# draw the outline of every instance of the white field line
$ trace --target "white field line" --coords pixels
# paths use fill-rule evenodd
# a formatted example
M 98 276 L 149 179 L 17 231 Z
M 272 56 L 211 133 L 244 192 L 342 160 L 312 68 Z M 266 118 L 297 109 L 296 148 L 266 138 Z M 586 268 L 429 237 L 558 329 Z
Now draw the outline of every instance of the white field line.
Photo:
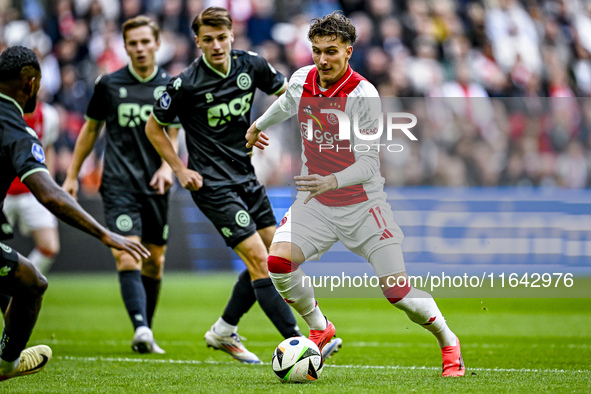
M 350 342 L 348 341 L 344 343 L 346 347 L 373 347 L 396 348 L 418 347 L 425 348 L 431 348 L 435 345 L 429 341 L 428 343 L 388 342 L 380 342 L 376 341 L 366 342 Z M 51 339 L 49 340 L 38 340 L 39 344 L 74 345 L 90 345 L 115 346 L 128 346 L 131 342 L 127 340 L 108 340 L 90 341 Z M 160 341 L 159 339 L 158 344 L 162 346 L 181 346 L 200 347 L 205 344 L 199 340 L 191 341 Z M 544 348 L 591 349 L 591 345 L 585 344 L 544 344 Z M 462 347 L 467 349 L 470 348 L 508 348 L 510 345 L 501 344 L 476 343 L 472 344 L 463 344 Z M 272 346 L 276 343 L 269 341 L 246 341 L 245 343 L 250 346 Z M 526 347 L 537 348 L 541 346 L 538 344 L 531 344 Z
M 136 358 L 118 357 L 85 357 L 57 356 L 56 358 L 60 360 L 73 361 L 96 362 L 117 362 L 140 363 L 167 364 L 202 365 L 237 365 L 234 361 L 227 362 L 209 361 L 187 360 L 159 359 Z M 509 372 L 524 373 L 574 373 L 591 374 L 591 370 L 571 370 L 555 369 L 505 368 L 476 368 L 468 367 L 466 372 L 471 372 L 475 371 L 482 372 L 498 372 L 505 373 Z M 391 366 L 369 365 L 342 365 L 326 364 L 325 366 L 330 368 L 345 369 L 366 369 L 389 370 L 435 370 L 439 371 L 441 367 L 413 366 Z M 262 363 L 258 365 L 269 365 L 269 363 Z

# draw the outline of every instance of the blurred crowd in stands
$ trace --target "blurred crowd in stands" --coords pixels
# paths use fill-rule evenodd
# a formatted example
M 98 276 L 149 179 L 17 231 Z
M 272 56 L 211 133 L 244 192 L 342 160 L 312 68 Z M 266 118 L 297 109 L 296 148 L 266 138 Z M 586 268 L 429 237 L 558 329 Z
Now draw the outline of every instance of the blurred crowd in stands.
M 310 19 L 340 9 L 355 22 L 359 35 L 350 65 L 375 85 L 385 99 L 385 110 L 406 110 L 418 116 L 418 123 L 414 131 L 420 141 L 412 143 L 402 135 L 404 150 L 398 153 L 383 152 L 382 172 L 390 185 L 493 186 L 559 186 L 567 188 L 591 187 L 591 1 L 577 0 L 194 0 L 0 0 L 0 50 L 9 45 L 25 45 L 35 49 L 42 63 L 42 98 L 60 111 L 61 135 L 56 145 L 58 161 L 55 171 L 58 182 L 62 181 L 97 76 L 118 69 L 127 63 L 120 27 L 124 20 L 142 13 L 153 17 L 162 27 L 162 44 L 157 56 L 158 64 L 175 76 L 199 55 L 190 26 L 194 17 L 206 7 L 214 5 L 229 8 L 234 21 L 234 48 L 256 51 L 288 77 L 298 68 L 313 63 L 307 33 Z M 267 185 L 285 185 L 298 162 L 291 147 L 297 144 L 298 135 L 285 130 L 290 125 L 281 125 L 271 132 L 272 148 L 254 156 L 259 175 Z M 96 192 L 100 178 L 101 144 L 91 160 L 86 160 L 81 185 L 87 193 Z M 253 109 L 253 120 L 274 100 L 259 94 Z

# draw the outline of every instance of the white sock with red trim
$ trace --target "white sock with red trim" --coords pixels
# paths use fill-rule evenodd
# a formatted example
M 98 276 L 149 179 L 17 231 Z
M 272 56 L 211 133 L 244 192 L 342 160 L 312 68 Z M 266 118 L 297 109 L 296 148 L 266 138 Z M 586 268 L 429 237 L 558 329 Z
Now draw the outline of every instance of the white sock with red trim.
M 326 329 L 326 319 L 318 306 L 314 296 L 314 290 L 310 281 L 304 281 L 305 274 L 299 266 L 286 259 L 275 256 L 269 256 L 268 261 L 269 276 L 278 292 L 281 296 L 306 322 L 311 330 L 322 330 Z
M 426 292 L 412 287 L 408 288 L 393 287 L 384 291 L 384 294 L 395 307 L 402 310 L 406 313 L 410 320 L 420 325 L 432 333 L 436 338 L 440 347 L 451 346 L 456 346 L 456 336 L 449 328 L 444 318 L 432 296 Z M 396 296 L 402 296 L 401 299 Z M 407 294 L 403 295 L 404 291 Z

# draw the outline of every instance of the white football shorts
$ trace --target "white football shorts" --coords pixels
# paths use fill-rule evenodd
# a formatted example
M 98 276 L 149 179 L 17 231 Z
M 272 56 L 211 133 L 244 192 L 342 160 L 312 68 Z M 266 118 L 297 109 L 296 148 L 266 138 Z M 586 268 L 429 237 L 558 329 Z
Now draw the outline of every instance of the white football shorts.
M 400 244 L 404 237 L 401 229 L 394 221 L 391 206 L 383 199 L 374 199 L 352 205 L 341 207 L 324 206 L 314 199 L 303 205 L 303 199 L 297 199 L 284 217 L 276 231 L 272 243 L 283 242 L 290 242 L 300 247 L 306 260 L 317 260 L 333 246 L 337 241 L 341 241 L 349 250 L 359 255 L 371 263 L 378 277 L 386 276 L 405 271 Z M 386 260 L 372 261 L 371 256 L 374 251 L 388 246 L 394 252 L 388 255 L 393 257 Z
M 33 230 L 45 228 L 57 228 L 57 220 L 52 213 L 41 204 L 37 200 L 31 193 L 25 193 L 18 195 L 7 195 L 4 201 L 4 211 L 9 222 L 14 227 L 18 223 L 20 233 L 25 236 L 29 236 Z

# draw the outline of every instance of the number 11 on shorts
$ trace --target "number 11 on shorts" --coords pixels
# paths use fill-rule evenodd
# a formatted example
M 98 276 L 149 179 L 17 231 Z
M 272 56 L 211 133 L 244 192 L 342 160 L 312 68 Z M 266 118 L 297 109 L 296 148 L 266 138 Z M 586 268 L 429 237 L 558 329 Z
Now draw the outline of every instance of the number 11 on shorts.
M 385 219 L 384 219 L 380 209 L 378 205 L 374 208 L 370 208 L 369 211 L 373 216 L 380 230 L 382 227 L 382 223 L 383 223 L 384 228 L 388 226 L 387 225 Z M 380 222 L 380 218 L 382 222 L 381 224 Z

